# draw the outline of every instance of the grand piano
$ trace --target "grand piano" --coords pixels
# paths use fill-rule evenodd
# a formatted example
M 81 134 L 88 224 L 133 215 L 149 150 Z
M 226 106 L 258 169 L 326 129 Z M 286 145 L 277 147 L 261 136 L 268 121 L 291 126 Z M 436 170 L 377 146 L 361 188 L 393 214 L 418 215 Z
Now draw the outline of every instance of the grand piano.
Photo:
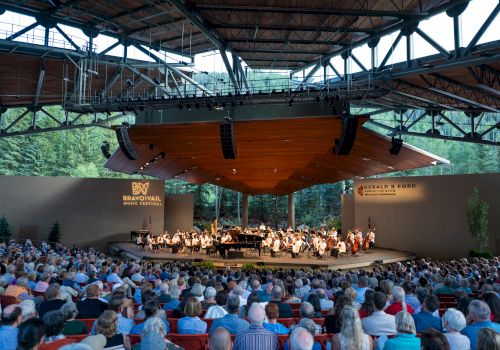
M 223 243 L 218 243 L 217 248 L 221 257 L 225 257 L 229 254 L 225 254 L 232 249 L 238 251 L 242 248 L 247 248 L 259 250 L 258 251 L 260 257 L 261 245 L 263 238 L 262 236 L 250 234 L 240 233 L 236 233 L 238 234 L 232 235 L 233 239 L 231 242 Z

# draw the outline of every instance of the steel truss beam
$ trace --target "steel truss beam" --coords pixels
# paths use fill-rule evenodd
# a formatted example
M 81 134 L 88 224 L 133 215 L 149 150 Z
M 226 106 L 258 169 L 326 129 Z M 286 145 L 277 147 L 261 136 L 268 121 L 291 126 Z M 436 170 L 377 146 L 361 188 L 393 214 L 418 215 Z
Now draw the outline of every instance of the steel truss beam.
M 124 67 L 139 77 L 139 78 L 148 83 L 156 88 L 160 89 L 162 92 L 168 96 L 172 95 L 170 91 L 165 87 L 161 85 L 156 83 L 155 81 L 145 74 L 144 74 L 139 70 L 131 65 L 124 62 L 123 67 Z
M 337 27 L 327 26 L 323 27 L 307 26 L 286 26 L 286 27 L 278 25 L 259 25 L 258 28 L 260 30 L 273 31 L 280 31 L 305 32 L 314 32 L 337 33 L 356 33 L 375 34 L 379 29 L 375 28 L 371 29 L 361 29 L 349 27 Z M 212 28 L 217 29 L 227 29 L 250 30 L 255 30 L 256 27 L 255 24 L 238 24 L 215 24 L 211 25 Z

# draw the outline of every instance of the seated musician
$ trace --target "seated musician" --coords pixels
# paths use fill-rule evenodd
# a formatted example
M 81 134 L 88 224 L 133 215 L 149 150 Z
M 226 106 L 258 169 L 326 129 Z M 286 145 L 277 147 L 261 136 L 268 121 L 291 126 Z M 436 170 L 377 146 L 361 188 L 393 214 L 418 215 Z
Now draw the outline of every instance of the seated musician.
M 163 243 L 164 245 L 163 236 L 162 234 L 160 235 L 158 235 L 156 241 L 156 249 L 159 250 L 163 249 Z
M 279 237 L 280 236 L 276 236 L 275 241 L 274 239 L 273 247 L 271 251 L 271 255 L 272 257 L 276 257 L 277 253 L 279 253 L 281 246 L 281 241 Z
M 368 233 L 367 233 L 369 241 L 369 246 L 370 248 L 374 248 L 375 246 L 375 228 L 371 229 L 370 229 Z
M 186 249 L 185 254 L 192 254 L 193 252 L 192 247 L 192 243 L 191 236 L 190 234 L 186 234 L 186 236 L 184 240 L 185 247 Z
M 193 232 L 192 237 L 192 252 L 194 253 L 199 251 L 200 247 L 200 240 L 198 234 L 195 232 Z
M 205 241 L 206 249 L 206 254 L 209 255 L 212 251 L 214 246 L 213 237 L 207 234 L 206 237 Z
M 143 238 L 141 234 L 138 234 L 136 240 L 136 244 L 139 246 L 141 246 L 141 250 L 144 250 L 144 247 Z
M 295 241 L 292 246 L 292 258 L 296 258 L 300 252 L 301 249 L 303 244 L 303 241 L 300 235 L 297 235 Z
M 341 253 L 346 253 L 346 244 L 339 238 L 336 244 L 333 248 L 333 256 L 337 258 Z
M 168 233 L 168 231 L 166 230 L 163 235 L 163 246 L 162 248 L 166 250 L 167 246 L 167 238 L 171 237 L 170 236 Z
M 229 232 L 228 230 L 223 237 L 221 239 L 221 243 L 228 243 L 232 241 L 232 237 Z
M 327 244 L 326 240 L 325 238 L 321 238 L 318 248 L 318 252 L 319 258 L 321 258 L 325 257 L 326 250 Z

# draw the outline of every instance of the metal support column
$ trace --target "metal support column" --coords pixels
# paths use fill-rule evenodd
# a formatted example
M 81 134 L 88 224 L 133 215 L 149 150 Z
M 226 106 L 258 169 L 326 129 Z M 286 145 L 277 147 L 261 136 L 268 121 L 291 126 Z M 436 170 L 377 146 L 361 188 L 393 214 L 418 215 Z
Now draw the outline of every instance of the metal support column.
M 295 230 L 295 211 L 294 192 L 288 194 L 288 226 Z
M 242 217 L 242 228 L 244 228 L 248 226 L 248 194 L 244 193 L 243 192 L 241 197 Z

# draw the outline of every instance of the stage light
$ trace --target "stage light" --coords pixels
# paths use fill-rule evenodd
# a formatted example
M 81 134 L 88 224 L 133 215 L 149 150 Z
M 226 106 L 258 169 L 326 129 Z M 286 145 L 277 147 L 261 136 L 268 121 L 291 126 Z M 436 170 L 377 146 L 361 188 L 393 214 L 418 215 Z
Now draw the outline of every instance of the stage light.
M 127 78 L 126 83 L 128 86 L 130 88 L 134 86 L 134 82 L 129 79 L 128 80 Z
M 392 142 L 392 145 L 389 151 L 391 155 L 398 155 L 401 149 L 403 144 L 403 140 L 399 138 L 392 137 L 391 144 Z
M 236 174 L 237 172 L 237 171 L 234 167 L 231 171 L 232 174 Z
M 103 141 L 103 142 L 101 146 L 101 151 L 103 155 L 106 159 L 109 159 L 111 156 L 110 149 L 110 145 L 108 141 L 107 140 Z

